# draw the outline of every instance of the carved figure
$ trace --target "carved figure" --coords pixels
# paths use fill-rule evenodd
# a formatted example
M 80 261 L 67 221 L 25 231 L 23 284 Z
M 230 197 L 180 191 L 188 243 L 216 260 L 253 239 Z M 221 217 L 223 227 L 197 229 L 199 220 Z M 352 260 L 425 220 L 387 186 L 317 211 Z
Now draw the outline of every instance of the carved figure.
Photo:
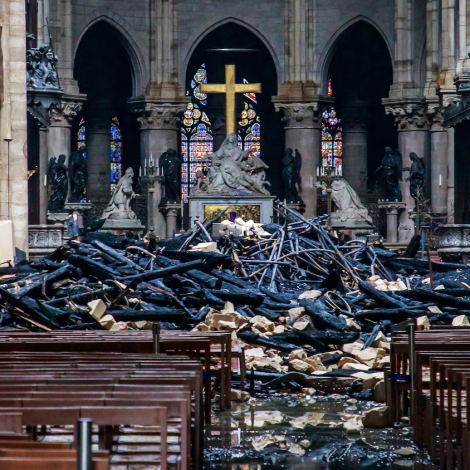
M 68 202 L 73 203 L 78 203 L 82 201 L 84 197 L 87 179 L 86 161 L 84 157 L 84 152 L 82 149 L 72 153 L 69 164 L 69 175 L 71 187 L 71 194 L 69 198 Z
M 244 151 L 239 148 L 236 134 L 232 133 L 227 136 L 219 149 L 215 152 L 209 155 L 208 158 L 211 162 L 211 167 L 208 173 L 207 178 L 209 182 L 207 188 L 201 191 L 197 186 L 192 188 L 192 194 L 203 194 L 243 195 L 260 194 L 269 195 L 269 192 L 263 187 L 269 183 L 266 180 L 264 169 L 268 167 L 258 156 L 250 160 L 249 155 L 250 151 Z
M 368 214 L 368 210 L 361 202 L 357 194 L 347 181 L 339 177 L 332 182 L 332 198 L 338 209 L 335 213 L 338 215 L 343 222 L 349 219 L 364 220 L 372 225 L 372 219 Z
M 66 155 L 60 155 L 58 161 L 54 156 L 50 160 L 48 170 L 48 178 L 52 185 L 53 189 L 53 193 L 50 198 L 48 204 L 48 211 L 52 213 L 62 212 L 66 212 L 64 208 L 68 190 L 68 182 L 67 173 L 69 170 L 65 165 Z
M 381 166 L 373 173 L 375 175 L 380 172 L 380 178 L 384 181 L 388 199 L 394 201 L 402 201 L 402 194 L 399 186 L 399 182 L 402 178 L 402 154 L 397 150 L 393 150 L 389 147 L 385 147 Z
M 176 203 L 180 201 L 181 194 L 180 183 L 181 165 L 182 161 L 173 149 L 170 148 L 160 156 L 159 164 L 162 169 L 162 174 L 164 177 L 164 198 L 167 203 Z
M 409 171 L 410 173 L 409 177 L 405 181 L 410 181 L 410 193 L 412 197 L 416 200 L 418 196 L 419 189 L 423 187 L 426 171 L 426 165 L 424 159 L 420 157 L 412 151 L 409 155 L 412 162 L 411 167 L 403 168 L 403 171 Z
M 206 178 L 202 170 L 197 170 L 196 173 L 196 180 L 195 185 L 197 190 L 203 191 L 207 190 L 208 183 L 207 182 Z
M 341 178 L 336 178 L 332 183 L 332 191 L 331 196 L 337 208 L 337 210 L 333 213 L 333 217 L 339 219 L 343 222 L 350 220 L 366 222 L 372 225 L 372 219 L 368 214 L 368 210 L 361 202 L 357 194 L 347 181 Z M 317 181 L 316 186 L 326 188 L 326 184 L 321 184 Z
M 288 147 L 285 151 L 284 157 L 282 161 L 283 167 L 282 174 L 282 178 L 284 186 L 284 196 L 287 203 L 295 203 L 301 201 L 298 192 L 300 188 L 301 180 L 300 176 L 301 160 L 301 156 L 297 149 L 294 156 L 294 151 Z
M 116 186 L 115 190 L 107 207 L 103 212 L 102 219 L 108 219 L 112 220 L 123 219 L 128 219 L 132 220 L 137 218 L 136 214 L 131 210 L 130 205 L 131 201 L 136 195 L 134 192 L 132 187 L 133 181 L 132 179 L 134 175 L 133 169 L 130 166 L 119 180 Z
M 38 48 L 32 48 L 27 51 L 27 87 L 34 88 L 48 88 L 59 89 L 58 81 L 57 68 L 58 57 L 54 54 L 50 44 L 43 44 Z

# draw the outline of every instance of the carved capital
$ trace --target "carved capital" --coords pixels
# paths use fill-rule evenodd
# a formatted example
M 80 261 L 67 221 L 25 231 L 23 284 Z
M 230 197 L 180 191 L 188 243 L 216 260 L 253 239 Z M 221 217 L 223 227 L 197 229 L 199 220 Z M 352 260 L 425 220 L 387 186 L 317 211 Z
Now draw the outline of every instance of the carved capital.
M 431 129 L 431 131 L 436 132 L 445 131 L 445 128 L 443 127 L 444 117 L 444 109 L 437 103 L 428 103 L 427 115 Z
M 62 102 L 56 106 L 52 106 L 50 110 L 50 118 L 51 126 L 64 127 L 68 127 L 73 119 L 82 108 L 83 104 L 80 102 L 75 102 L 68 101 Z
M 274 103 L 276 112 L 282 111 L 284 115 L 283 120 L 285 127 L 313 128 L 317 126 L 314 123 L 321 124 L 321 114 L 323 109 L 319 102 L 313 102 L 309 103 Z
M 146 102 L 148 103 L 142 103 L 132 108 L 132 111 L 141 115 L 137 118 L 141 130 L 162 129 L 177 129 L 180 122 L 180 118 L 178 115 L 186 110 L 186 104 L 173 104 L 167 103 L 159 104 Z
M 415 103 L 417 102 L 408 103 L 403 103 L 392 104 L 384 106 L 386 114 L 392 114 L 395 118 L 395 122 L 398 131 L 429 130 L 429 124 L 426 112 L 426 106 L 423 102 Z

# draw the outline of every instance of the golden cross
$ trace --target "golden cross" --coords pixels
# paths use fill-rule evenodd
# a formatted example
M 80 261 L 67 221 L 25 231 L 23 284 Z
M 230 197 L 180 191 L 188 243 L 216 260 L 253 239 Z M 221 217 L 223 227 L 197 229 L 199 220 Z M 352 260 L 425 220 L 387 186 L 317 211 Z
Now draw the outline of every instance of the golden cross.
M 226 136 L 232 133 L 236 133 L 236 116 L 235 99 L 236 93 L 246 93 L 250 92 L 261 93 L 261 83 L 245 84 L 239 84 L 235 83 L 235 65 L 225 65 L 225 84 L 210 84 L 202 83 L 200 89 L 201 93 L 224 93 L 226 97 Z

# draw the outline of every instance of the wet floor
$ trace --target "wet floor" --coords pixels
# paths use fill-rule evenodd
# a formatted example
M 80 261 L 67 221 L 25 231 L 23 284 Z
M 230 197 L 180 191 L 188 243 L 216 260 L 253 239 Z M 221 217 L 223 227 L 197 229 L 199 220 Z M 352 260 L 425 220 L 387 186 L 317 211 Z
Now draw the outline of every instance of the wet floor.
M 404 424 L 388 429 L 364 429 L 349 434 L 345 428 L 359 424 L 361 415 L 367 410 L 383 404 L 352 400 L 347 396 L 315 396 L 274 394 L 263 398 L 251 399 L 249 403 L 233 404 L 231 412 L 215 412 L 207 437 L 205 455 L 205 469 L 250 470 L 279 469 L 296 470 L 359 469 L 363 470 L 384 468 L 411 469 L 414 462 L 423 462 L 427 456 L 412 444 L 411 430 Z M 405 455 L 397 455 L 393 451 L 406 448 Z

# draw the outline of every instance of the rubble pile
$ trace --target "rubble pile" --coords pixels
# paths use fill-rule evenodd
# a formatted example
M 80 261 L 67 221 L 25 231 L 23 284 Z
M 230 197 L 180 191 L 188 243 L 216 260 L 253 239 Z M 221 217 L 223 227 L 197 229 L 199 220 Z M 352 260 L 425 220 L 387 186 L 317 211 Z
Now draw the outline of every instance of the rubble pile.
M 68 240 L 63 246 L 41 260 L 0 269 L 0 329 L 30 329 L 36 331 L 48 331 L 58 329 L 150 329 L 152 322 L 160 322 L 162 328 L 204 331 L 215 330 L 232 331 L 233 342 L 245 345 L 245 354 L 252 381 L 261 380 L 267 388 L 295 382 L 301 386 L 315 388 L 322 377 L 345 378 L 360 384 L 355 393 L 383 401 L 384 390 L 382 369 L 389 361 L 389 334 L 391 326 L 414 317 L 420 328 L 429 328 L 430 324 L 468 324 L 467 316 L 470 312 L 470 268 L 463 265 L 433 262 L 412 258 L 400 258 L 396 252 L 354 240 L 343 244 L 325 232 L 323 218 L 306 219 L 279 202 L 276 208 L 285 221 L 284 225 L 268 224 L 245 231 L 243 236 L 237 236 L 227 230 L 214 240 L 209 233 L 217 218 L 204 225 L 197 221 L 194 229 L 173 239 L 138 241 L 101 232 L 90 232 L 80 238 Z

